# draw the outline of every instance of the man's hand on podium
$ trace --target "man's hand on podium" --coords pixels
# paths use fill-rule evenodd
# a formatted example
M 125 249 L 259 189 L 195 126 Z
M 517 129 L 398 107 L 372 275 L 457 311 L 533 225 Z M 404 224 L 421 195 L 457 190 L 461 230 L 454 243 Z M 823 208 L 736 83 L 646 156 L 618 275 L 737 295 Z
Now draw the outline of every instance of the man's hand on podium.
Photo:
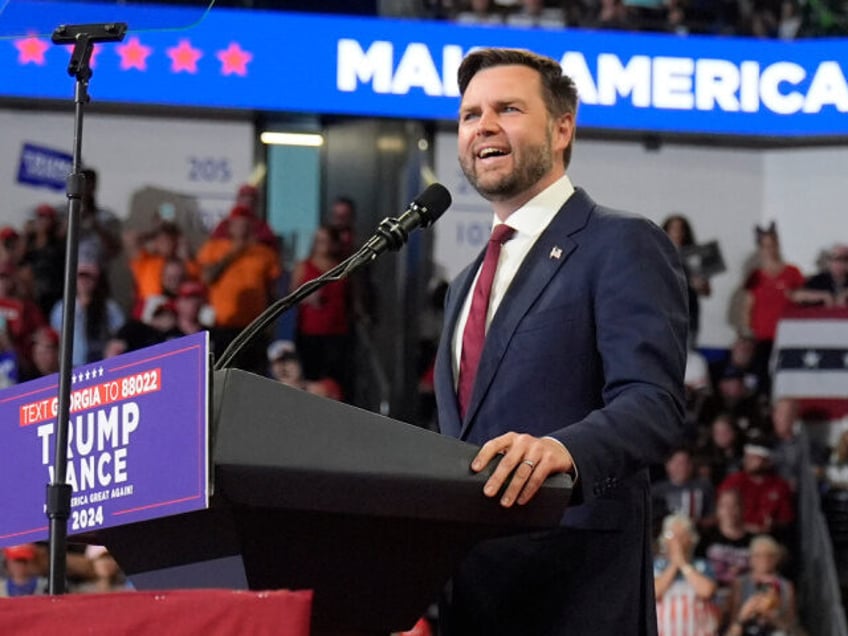
M 481 472 L 496 455 L 502 455 L 500 462 L 484 486 L 484 494 L 488 497 L 495 497 L 506 486 L 500 500 L 502 507 L 510 508 L 516 501 L 520 506 L 529 502 L 549 476 L 556 473 L 570 473 L 574 471 L 574 463 L 570 452 L 558 440 L 548 437 L 540 438 L 525 434 L 510 432 L 493 439 L 484 444 L 472 462 L 471 469 L 475 472 Z

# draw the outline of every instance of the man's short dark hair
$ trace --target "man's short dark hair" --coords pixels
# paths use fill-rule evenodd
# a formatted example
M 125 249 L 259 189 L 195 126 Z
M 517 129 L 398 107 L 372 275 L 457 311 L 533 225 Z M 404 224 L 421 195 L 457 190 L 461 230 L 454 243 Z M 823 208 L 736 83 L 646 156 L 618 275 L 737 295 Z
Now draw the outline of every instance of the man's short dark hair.
M 567 113 L 576 116 L 578 97 L 576 86 L 571 78 L 563 74 L 560 64 L 552 58 L 539 55 L 528 50 L 503 48 L 486 48 L 471 52 L 463 60 L 458 70 L 458 83 L 460 95 L 464 95 L 466 89 L 471 80 L 479 71 L 497 66 L 518 65 L 533 69 L 539 73 L 542 87 L 542 98 L 551 117 L 558 118 Z M 569 167 L 573 142 L 573 138 L 563 153 L 564 167 Z

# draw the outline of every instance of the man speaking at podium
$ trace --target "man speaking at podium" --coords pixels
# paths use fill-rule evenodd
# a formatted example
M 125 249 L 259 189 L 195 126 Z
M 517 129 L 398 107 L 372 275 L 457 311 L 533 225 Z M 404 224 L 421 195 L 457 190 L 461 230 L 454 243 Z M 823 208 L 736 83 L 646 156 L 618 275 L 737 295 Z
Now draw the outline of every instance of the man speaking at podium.
M 651 552 L 648 463 L 660 462 L 683 437 L 683 382 L 687 329 L 686 282 L 674 247 L 661 230 L 647 220 L 601 207 L 566 177 L 575 128 L 577 90 L 555 61 L 524 51 L 488 48 L 470 53 L 460 66 L 459 162 L 468 180 L 493 205 L 494 229 L 486 251 L 451 284 L 446 304 L 446 321 L 435 372 L 440 432 L 482 446 L 470 469 L 480 472 L 499 454 L 501 460 L 483 490 L 505 507 L 526 505 L 549 474 L 570 473 L 576 480 L 572 500 L 559 529 L 485 542 L 474 548 L 453 577 L 440 618 L 445 635 L 582 636 L 656 634 Z

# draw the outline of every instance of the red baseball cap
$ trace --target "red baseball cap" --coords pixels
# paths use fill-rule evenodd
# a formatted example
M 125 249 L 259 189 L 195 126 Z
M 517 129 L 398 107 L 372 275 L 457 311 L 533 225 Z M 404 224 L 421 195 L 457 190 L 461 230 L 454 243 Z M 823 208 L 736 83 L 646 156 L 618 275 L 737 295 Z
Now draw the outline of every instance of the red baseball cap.
M 19 238 L 19 233 L 15 229 L 10 226 L 4 226 L 0 231 L 0 240 L 5 241 L 11 238 Z
M 36 557 L 35 547 L 31 544 L 24 544 L 5 548 L 3 549 L 4 555 L 7 561 L 20 560 L 33 561 Z
M 53 219 L 55 219 L 57 215 L 56 209 L 52 206 L 48 204 L 42 204 L 37 207 L 35 211 L 35 215 L 39 217 L 47 217 Z

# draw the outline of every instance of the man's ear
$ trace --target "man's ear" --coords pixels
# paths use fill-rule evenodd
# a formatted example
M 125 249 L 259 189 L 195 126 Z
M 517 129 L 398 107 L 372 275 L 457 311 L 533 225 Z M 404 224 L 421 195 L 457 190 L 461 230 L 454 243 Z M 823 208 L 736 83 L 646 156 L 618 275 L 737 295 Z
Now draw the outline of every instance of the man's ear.
M 552 141 L 553 150 L 555 154 L 561 155 L 569 145 L 573 143 L 576 128 L 575 123 L 575 117 L 573 113 L 566 113 L 553 120 Z

